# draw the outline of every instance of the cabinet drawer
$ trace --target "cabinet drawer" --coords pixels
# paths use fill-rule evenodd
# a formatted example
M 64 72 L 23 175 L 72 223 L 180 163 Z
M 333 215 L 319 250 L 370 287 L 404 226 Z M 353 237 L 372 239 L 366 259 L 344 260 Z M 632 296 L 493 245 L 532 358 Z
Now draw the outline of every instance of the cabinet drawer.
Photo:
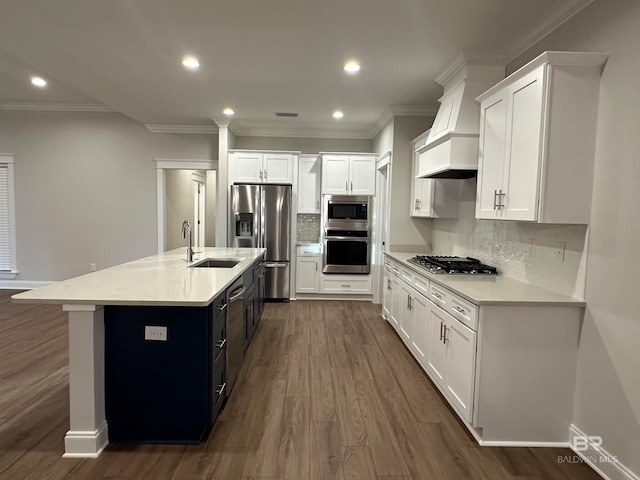
M 446 309 L 447 302 L 450 292 L 446 289 L 437 284 L 431 282 L 429 289 L 429 293 L 428 298 L 434 303 Z
M 212 393 L 211 401 L 212 405 L 212 420 L 215 419 L 228 393 L 226 381 L 226 358 L 223 354 L 219 362 L 214 363 L 212 375 L 212 385 L 211 383 Z
M 413 287 L 420 293 L 426 296 L 428 296 L 429 292 L 429 288 L 430 284 L 429 280 L 426 279 L 417 274 L 414 277 Z
M 413 285 L 414 281 L 414 273 L 410 270 L 406 268 L 401 268 L 400 271 L 401 276 L 402 280 L 409 284 L 409 285 Z
M 223 293 L 214 299 L 211 305 L 212 305 L 213 312 L 214 318 L 217 322 L 217 319 L 220 313 L 226 311 L 226 295 Z
M 215 322 L 213 329 L 212 340 L 212 357 L 215 363 L 218 361 L 220 357 L 225 355 L 226 347 L 226 321 Z
M 333 278 L 329 276 L 323 276 L 322 283 L 322 292 L 325 293 L 361 294 L 370 294 L 371 292 L 370 276 L 360 277 L 351 277 Z
M 478 307 L 471 303 L 454 294 L 451 294 L 447 305 L 447 311 L 455 318 L 471 329 L 477 332 L 478 312 Z
M 308 245 L 301 245 L 297 247 L 297 256 L 319 256 L 321 252 L 321 244 L 310 244 Z

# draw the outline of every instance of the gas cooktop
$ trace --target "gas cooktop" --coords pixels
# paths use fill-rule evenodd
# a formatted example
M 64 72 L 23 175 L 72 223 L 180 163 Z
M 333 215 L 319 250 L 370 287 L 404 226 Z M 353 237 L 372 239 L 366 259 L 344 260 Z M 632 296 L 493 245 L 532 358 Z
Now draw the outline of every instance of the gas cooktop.
M 408 260 L 413 263 L 426 269 L 432 273 L 439 274 L 450 274 L 497 275 L 498 273 L 496 268 L 482 263 L 477 259 L 471 257 L 443 256 L 434 256 L 418 255 Z

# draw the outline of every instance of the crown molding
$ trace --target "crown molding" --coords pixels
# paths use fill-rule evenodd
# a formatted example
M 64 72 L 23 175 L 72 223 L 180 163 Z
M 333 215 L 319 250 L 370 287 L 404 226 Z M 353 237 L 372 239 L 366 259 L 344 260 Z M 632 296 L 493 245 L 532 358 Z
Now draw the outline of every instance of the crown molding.
M 11 111 L 26 111 L 71 112 L 116 112 L 116 110 L 105 105 L 97 103 L 40 103 L 18 102 L 0 102 L 0 110 Z
M 596 0 L 580 0 L 566 11 L 542 26 L 532 35 L 527 39 L 514 48 L 509 50 L 505 56 L 506 61 L 505 65 L 514 61 L 541 40 L 550 34 L 594 2 Z
M 382 113 L 372 128 L 369 132 L 368 138 L 373 139 L 394 116 L 428 116 L 435 117 L 438 111 L 439 105 L 422 106 L 400 105 L 393 105 L 386 108 Z
M 145 124 L 145 126 L 149 132 L 153 133 L 168 134 L 218 134 L 218 127 L 211 125 L 172 125 L 150 124 Z

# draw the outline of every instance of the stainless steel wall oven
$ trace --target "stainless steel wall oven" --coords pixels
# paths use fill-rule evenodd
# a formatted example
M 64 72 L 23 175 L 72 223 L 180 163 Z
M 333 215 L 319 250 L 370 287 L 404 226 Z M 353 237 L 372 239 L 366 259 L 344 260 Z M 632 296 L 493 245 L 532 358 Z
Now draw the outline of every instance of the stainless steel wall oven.
M 323 224 L 323 273 L 332 274 L 370 274 L 370 242 L 368 217 L 370 196 L 342 196 L 330 195 L 325 197 Z

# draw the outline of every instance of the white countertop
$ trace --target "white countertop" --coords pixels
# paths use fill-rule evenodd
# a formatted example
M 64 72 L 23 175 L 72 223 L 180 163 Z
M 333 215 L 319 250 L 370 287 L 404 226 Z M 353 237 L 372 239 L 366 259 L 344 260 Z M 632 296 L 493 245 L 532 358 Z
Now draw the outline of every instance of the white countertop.
M 585 301 L 553 292 L 548 290 L 499 275 L 459 275 L 433 274 L 418 266 L 406 261 L 416 255 L 415 253 L 397 252 L 384 252 L 391 258 L 396 260 L 413 271 L 449 289 L 473 303 L 477 305 L 537 305 L 546 304 L 550 306 L 567 306 L 582 307 L 586 305 Z
M 194 261 L 189 265 L 186 260 L 186 248 L 181 248 L 66 280 L 33 290 L 14 295 L 13 301 L 21 303 L 106 305 L 152 305 L 205 306 L 209 304 L 251 265 L 266 249 L 210 247 L 201 249 L 194 256 Z M 206 258 L 228 258 L 243 259 L 240 263 L 232 268 L 191 268 L 187 266 Z

